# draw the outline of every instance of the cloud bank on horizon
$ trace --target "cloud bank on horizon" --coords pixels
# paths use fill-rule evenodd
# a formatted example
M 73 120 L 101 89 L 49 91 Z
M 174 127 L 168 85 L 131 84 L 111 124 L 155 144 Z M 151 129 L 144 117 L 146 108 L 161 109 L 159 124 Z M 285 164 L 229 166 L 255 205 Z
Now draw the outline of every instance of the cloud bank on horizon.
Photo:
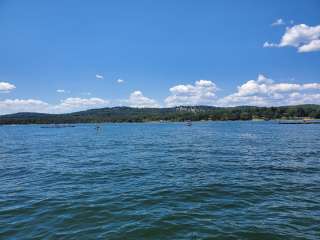
M 7 114 L 21 112 L 28 112 L 49 113 L 65 113 L 84 110 L 94 108 L 98 108 L 105 107 L 109 105 L 109 101 L 104 99 L 98 98 L 87 98 L 72 97 L 62 100 L 56 104 L 50 104 L 44 101 L 35 99 L 8 99 L 0 101 L 0 114 Z
M 236 91 L 229 95 L 218 97 L 216 93 L 220 90 L 212 80 L 199 80 L 192 84 L 182 84 L 173 86 L 169 89 L 170 95 L 160 103 L 156 100 L 146 96 L 139 90 L 134 91 L 129 95 L 128 99 L 111 101 L 106 99 L 94 97 L 90 98 L 70 97 L 62 100 L 56 104 L 50 104 L 44 101 L 35 99 L 7 99 L 0 101 L 0 114 L 7 114 L 19 112 L 63 113 L 71 112 L 89 109 L 116 106 L 126 106 L 142 108 L 147 108 L 170 107 L 185 105 L 202 105 L 228 107 L 244 105 L 265 106 L 297 105 L 300 104 L 320 104 L 320 83 L 312 82 L 303 84 L 282 82 L 278 83 L 262 74 L 259 74 L 257 78 L 253 80 L 249 80 L 237 87 Z M 4 84 L 0 83 L 2 91 L 14 90 L 15 86 L 9 83 Z M 63 93 L 66 91 L 58 91 Z

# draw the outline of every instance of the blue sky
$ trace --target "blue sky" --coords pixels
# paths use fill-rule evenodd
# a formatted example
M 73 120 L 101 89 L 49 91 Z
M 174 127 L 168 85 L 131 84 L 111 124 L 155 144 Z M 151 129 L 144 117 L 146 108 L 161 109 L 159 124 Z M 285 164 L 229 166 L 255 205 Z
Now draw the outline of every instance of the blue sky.
M 155 106 L 195 105 L 200 104 L 223 106 L 246 105 L 281 105 L 307 103 L 320 103 L 320 2 L 316 0 L 240 1 L 221 1 L 170 0 L 156 1 L 149 0 L 125 1 L 92 1 L 0 0 L 0 110 L 0 114 L 22 111 L 57 112 L 66 112 L 95 107 L 122 105 L 142 107 Z

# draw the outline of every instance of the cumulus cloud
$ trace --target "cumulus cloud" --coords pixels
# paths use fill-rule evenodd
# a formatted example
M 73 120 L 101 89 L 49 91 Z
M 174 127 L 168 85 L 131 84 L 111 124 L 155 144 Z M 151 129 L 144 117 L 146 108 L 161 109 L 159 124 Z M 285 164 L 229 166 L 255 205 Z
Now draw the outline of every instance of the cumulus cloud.
M 129 107 L 147 108 L 160 107 L 156 100 L 146 97 L 145 97 L 141 91 L 135 91 L 130 94 L 129 99 L 123 101 L 124 105 L 131 106 Z
M 285 25 L 285 23 L 283 19 L 280 18 L 278 19 L 274 22 L 270 25 L 272 26 L 278 26 Z
M 96 74 L 95 77 L 98 79 L 104 79 L 104 76 L 100 74 Z
M 298 51 L 301 52 L 305 52 L 320 51 L 320 39 L 316 40 L 313 40 L 310 42 L 306 44 L 299 47 Z
M 216 84 L 209 80 L 197 80 L 194 85 L 190 84 L 184 85 L 177 85 L 170 88 L 171 95 L 166 98 L 165 102 L 167 106 L 192 105 L 213 105 L 215 98 L 215 93 L 217 90 Z
M 250 80 L 245 83 L 237 88 L 237 92 L 222 98 L 218 100 L 218 104 L 224 106 L 252 105 L 261 106 L 266 106 L 289 105 L 295 104 L 314 103 L 320 103 L 318 96 L 320 91 L 320 83 L 307 83 L 303 84 L 293 83 L 277 83 L 261 74 L 260 74 L 256 80 Z
M 9 92 L 14 89 L 16 88 L 15 85 L 12 84 L 7 82 L 0 82 L 0 92 Z
M 280 43 L 273 43 L 265 42 L 263 46 L 264 47 L 287 47 L 289 46 L 294 47 L 298 49 L 298 52 L 307 52 L 320 51 L 320 25 L 314 26 L 309 26 L 305 24 L 298 24 L 300 25 L 295 25 L 291 27 L 287 27 L 285 32 L 281 39 Z
M 117 79 L 117 83 L 123 83 L 125 81 L 122 79 Z
M 104 107 L 108 105 L 110 101 L 99 98 L 68 98 L 63 100 L 62 100 L 57 104 L 50 104 L 46 102 L 40 100 L 30 99 L 8 99 L 0 101 L 0 114 L 7 114 L 21 112 L 28 112 L 51 113 L 62 113 L 78 111 L 93 108 Z

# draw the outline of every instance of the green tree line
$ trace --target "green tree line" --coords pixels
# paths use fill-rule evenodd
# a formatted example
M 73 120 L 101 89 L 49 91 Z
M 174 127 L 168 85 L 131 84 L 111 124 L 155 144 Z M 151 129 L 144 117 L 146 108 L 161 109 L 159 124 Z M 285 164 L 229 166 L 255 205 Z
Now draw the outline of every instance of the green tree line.
M 0 116 L 0 124 L 49 124 L 72 123 L 90 123 L 113 122 L 136 122 L 159 121 L 183 121 L 190 120 L 194 121 L 209 120 L 217 121 L 222 120 L 243 120 L 262 119 L 266 120 L 277 119 L 288 119 L 303 118 L 307 117 L 320 119 L 320 105 L 300 105 L 296 106 L 268 107 L 241 106 L 239 107 L 222 107 L 200 106 L 182 106 L 170 108 L 141 108 L 119 107 L 95 109 L 65 114 L 52 114 L 30 113 L 20 113 Z

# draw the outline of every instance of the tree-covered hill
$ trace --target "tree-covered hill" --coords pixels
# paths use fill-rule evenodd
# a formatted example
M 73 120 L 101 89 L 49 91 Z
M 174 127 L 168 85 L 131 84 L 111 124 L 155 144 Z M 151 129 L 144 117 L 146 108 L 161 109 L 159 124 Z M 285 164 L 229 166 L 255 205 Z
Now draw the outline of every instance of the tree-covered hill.
M 44 124 L 75 123 L 88 123 L 111 122 L 135 122 L 158 121 L 181 121 L 190 120 L 194 121 L 205 120 L 251 120 L 257 118 L 269 120 L 270 119 L 278 119 L 282 118 L 287 119 L 306 117 L 315 118 L 320 118 L 320 105 L 299 105 L 297 106 L 267 107 L 241 106 L 237 107 L 223 107 L 201 106 L 182 106 L 170 108 L 142 108 L 118 107 L 95 109 L 65 114 L 22 113 L 19 113 L 0 116 L 0 124 Z

